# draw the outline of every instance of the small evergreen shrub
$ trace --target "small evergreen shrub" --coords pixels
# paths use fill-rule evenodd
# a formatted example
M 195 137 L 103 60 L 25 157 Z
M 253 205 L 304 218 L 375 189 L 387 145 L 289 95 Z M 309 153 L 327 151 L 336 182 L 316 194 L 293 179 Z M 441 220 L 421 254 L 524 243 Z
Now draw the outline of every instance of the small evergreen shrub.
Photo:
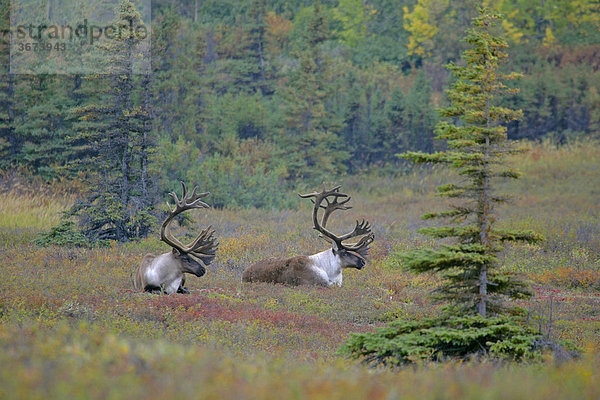
M 478 315 L 459 317 L 444 317 L 428 319 L 419 321 L 399 320 L 392 322 L 373 333 L 353 333 L 350 338 L 339 351 L 339 354 L 347 356 L 352 359 L 360 360 L 372 366 L 381 365 L 391 367 L 404 365 L 422 361 L 440 361 L 446 359 L 459 359 L 464 360 L 476 357 L 490 357 L 496 359 L 520 361 L 534 359 L 540 354 L 536 350 L 536 344 L 541 337 L 530 328 L 522 325 L 512 318 L 506 317 L 485 318 Z
M 52 245 L 71 247 L 89 247 L 90 244 L 87 238 L 80 232 L 75 229 L 73 221 L 63 219 L 59 224 L 51 228 L 50 232 L 45 232 L 39 235 L 37 239 L 33 242 L 37 245 L 44 247 Z

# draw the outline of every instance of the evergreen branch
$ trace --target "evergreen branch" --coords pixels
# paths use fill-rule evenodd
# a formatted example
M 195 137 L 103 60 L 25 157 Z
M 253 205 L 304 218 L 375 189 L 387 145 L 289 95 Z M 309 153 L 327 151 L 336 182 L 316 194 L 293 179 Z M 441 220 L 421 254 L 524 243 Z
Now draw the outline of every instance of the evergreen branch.
M 439 218 L 462 218 L 473 212 L 473 210 L 469 208 L 463 207 L 456 207 L 455 209 L 447 211 L 426 213 L 420 217 L 424 220 Z
M 445 226 L 443 227 L 429 227 L 421 228 L 418 232 L 427 236 L 438 238 L 458 237 L 462 240 L 467 240 L 465 241 L 471 242 L 475 240 L 479 237 L 479 232 L 477 226 Z
M 457 269 L 469 267 L 477 267 L 491 263 L 496 259 L 493 255 L 488 255 L 477 252 L 465 252 L 449 247 L 447 247 L 439 250 L 427 249 L 418 250 L 401 255 L 401 259 L 405 268 L 415 272 L 425 272 L 432 271 L 437 272 L 450 269 Z M 473 271 L 468 269 L 445 276 L 447 278 L 452 276 L 457 273 L 460 277 L 461 281 L 468 277 L 474 277 Z
M 494 230 L 493 233 L 498 239 L 499 241 L 506 242 L 514 242 L 519 241 L 528 243 L 533 244 L 545 241 L 545 237 L 531 230 L 525 230 L 521 231 L 515 230 Z

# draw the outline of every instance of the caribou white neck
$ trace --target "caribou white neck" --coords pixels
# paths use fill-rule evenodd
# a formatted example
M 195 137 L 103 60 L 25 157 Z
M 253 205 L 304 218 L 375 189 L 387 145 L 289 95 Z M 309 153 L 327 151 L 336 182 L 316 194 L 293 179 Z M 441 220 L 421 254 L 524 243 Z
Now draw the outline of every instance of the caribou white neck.
M 329 249 L 308 257 L 312 264 L 312 266 L 322 277 L 328 281 L 329 287 L 335 284 L 338 286 L 342 286 L 342 267 L 340 257 L 333 253 L 332 249 Z

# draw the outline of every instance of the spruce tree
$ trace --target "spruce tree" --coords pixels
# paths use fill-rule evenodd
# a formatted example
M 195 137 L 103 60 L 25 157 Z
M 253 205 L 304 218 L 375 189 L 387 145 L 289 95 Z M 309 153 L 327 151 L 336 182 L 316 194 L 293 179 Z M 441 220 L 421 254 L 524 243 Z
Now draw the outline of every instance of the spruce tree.
M 472 47 L 464 52 L 465 66 L 450 64 L 449 68 L 454 72 L 455 81 L 447 92 L 451 105 L 441 110 L 441 115 L 452 120 L 437 123 L 437 138 L 447 143 L 448 151 L 430 154 L 419 152 L 408 152 L 401 156 L 417 163 L 430 163 L 447 165 L 457 170 L 462 182 L 438 186 L 439 194 L 453 199 L 449 210 L 425 214 L 423 218 L 448 220 L 447 224 L 424 228 L 421 232 L 432 237 L 446 239 L 446 243 L 435 249 L 424 249 L 402 254 L 401 258 L 406 268 L 417 273 L 433 272 L 441 274 L 443 282 L 437 291 L 438 298 L 448 304 L 440 317 L 416 321 L 398 320 L 372 333 L 354 334 L 341 350 L 345 355 L 374 364 L 397 365 L 423 360 L 437 360 L 449 357 L 468 358 L 477 354 L 520 360 L 534 356 L 537 337 L 530 328 L 519 324 L 505 314 L 506 300 L 528 296 L 529 292 L 525 284 L 507 271 L 500 271 L 498 257 L 502 243 L 518 241 L 534 242 L 542 238 L 531 231 L 501 230 L 495 226 L 494 206 L 507 198 L 495 192 L 497 178 L 516 178 L 519 174 L 504 165 L 503 158 L 514 151 L 507 142 L 505 123 L 520 118 L 521 112 L 497 106 L 498 98 L 504 93 L 514 91 L 506 86 L 506 82 L 516 78 L 516 74 L 504 74 L 499 71 L 500 64 L 506 57 L 506 42 L 496 34 L 495 26 L 500 16 L 484 9 L 473 21 L 473 29 L 468 31 L 466 41 Z
M 151 212 L 158 195 L 151 163 L 156 144 L 151 134 L 149 77 L 145 75 L 135 75 L 134 70 L 135 51 L 140 39 L 135 32 L 130 32 L 105 43 L 105 48 L 108 74 L 88 76 L 79 92 L 84 98 L 85 104 L 71 110 L 77 119 L 75 126 L 76 133 L 71 139 L 80 163 L 73 163 L 71 167 L 86 170 L 89 178 L 89 191 L 71 208 L 70 215 L 78 215 L 82 231 L 90 241 L 101 240 L 113 240 L 124 241 L 145 236 L 156 221 Z M 144 23 L 131 0 L 121 0 L 114 25 L 139 26 Z
M 22 143 L 15 131 L 15 75 L 11 73 L 10 68 L 10 2 L 4 1 L 0 3 L 0 168 L 4 169 L 14 166 L 21 147 Z
M 407 152 L 403 157 L 416 163 L 430 163 L 447 165 L 455 169 L 463 180 L 459 183 L 450 183 L 438 187 L 439 194 L 453 200 L 449 210 L 425 214 L 422 218 L 448 220 L 449 224 L 421 229 L 423 233 L 434 238 L 454 238 L 454 244 L 446 244 L 438 249 L 423 249 L 403 255 L 405 267 L 415 272 L 439 272 L 447 282 L 438 289 L 439 298 L 459 306 L 465 313 L 477 313 L 483 317 L 501 312 L 506 299 L 527 296 L 529 292 L 525 285 L 515 277 L 504 271 L 500 272 L 497 255 L 502 243 L 520 241 L 535 242 L 541 237 L 530 231 L 502 230 L 495 227 L 495 205 L 505 201 L 506 197 L 495 192 L 497 178 L 518 178 L 518 173 L 506 166 L 503 160 L 505 156 L 518 150 L 513 149 L 507 141 L 506 128 L 503 124 L 521 118 L 521 112 L 496 105 L 502 93 L 514 93 L 517 89 L 510 89 L 505 83 L 518 77 L 515 73 L 503 74 L 498 68 L 507 57 L 505 40 L 498 36 L 494 28 L 500 16 L 482 9 L 480 16 L 473 20 L 473 29 L 468 31 L 466 41 L 470 47 L 463 56 L 466 65 L 462 66 L 451 63 L 447 67 L 454 73 L 455 81 L 447 91 L 451 105 L 440 110 L 441 116 L 452 120 L 439 122 L 436 129 L 437 139 L 447 142 L 448 151 L 429 154 L 418 152 Z
M 391 93 L 390 98 L 385 104 L 386 129 L 387 133 L 386 137 L 382 144 L 385 148 L 384 154 L 394 155 L 402 151 L 407 150 L 407 145 L 406 134 L 408 127 L 406 104 L 406 99 L 400 88 L 395 88 Z M 398 162 L 398 158 L 393 156 L 392 162 Z
M 251 20 L 249 32 L 250 49 L 258 65 L 258 75 L 255 77 L 258 82 L 258 87 L 263 95 L 269 95 L 273 93 L 273 89 L 272 85 L 273 75 L 272 65 L 269 61 L 266 51 L 266 23 L 265 18 L 267 11 L 267 5 L 265 0 L 254 0 L 249 13 Z
M 369 139 L 367 122 L 365 116 L 366 100 L 363 94 L 364 91 L 360 84 L 354 71 L 350 71 L 348 78 L 348 86 L 344 91 L 343 107 L 344 127 L 340 134 L 347 145 L 347 149 L 350 154 L 347 164 L 349 173 L 354 173 L 364 168 L 369 155 L 364 149 L 370 148 L 368 141 Z
M 415 82 L 406 100 L 405 121 L 406 119 L 406 146 L 405 150 L 422 151 L 426 153 L 431 153 L 434 149 L 433 143 L 436 118 L 435 112 L 431 107 L 431 83 L 422 69 L 417 75 Z
M 344 126 L 343 121 L 332 112 L 329 105 L 334 95 L 334 90 L 331 61 L 323 46 L 330 37 L 328 20 L 319 2 L 315 2 L 303 37 L 294 53 L 300 65 L 289 74 L 285 87 L 280 88 L 279 94 L 283 102 L 284 126 L 280 135 L 275 138 L 276 143 L 284 150 L 283 157 L 287 160 L 288 170 L 291 179 L 298 179 L 308 183 L 319 183 L 326 177 L 341 173 L 345 168 L 344 163 L 349 155 L 338 134 Z
M 73 81 L 72 77 L 65 75 L 55 75 L 40 74 L 29 76 L 27 80 L 21 84 L 19 95 L 25 102 L 22 121 L 17 125 L 15 131 L 23 141 L 20 163 L 26 166 L 34 173 L 46 179 L 51 179 L 60 176 L 65 170 L 65 166 L 70 160 L 71 150 L 67 138 L 70 132 L 72 123 L 69 119 L 69 111 L 77 103 L 71 92 Z M 71 176 L 77 171 L 70 171 Z
M 157 115 L 156 127 L 160 130 L 161 134 L 174 142 L 179 134 L 175 132 L 174 126 L 177 120 L 181 120 L 182 107 L 178 102 L 178 88 L 187 84 L 187 88 L 195 86 L 187 81 L 184 85 L 176 74 L 181 70 L 176 63 L 182 59 L 187 60 L 183 57 L 177 57 L 181 50 L 180 42 L 181 18 L 173 7 L 167 9 L 160 15 L 153 20 L 152 54 L 153 77 L 153 93 L 155 110 Z

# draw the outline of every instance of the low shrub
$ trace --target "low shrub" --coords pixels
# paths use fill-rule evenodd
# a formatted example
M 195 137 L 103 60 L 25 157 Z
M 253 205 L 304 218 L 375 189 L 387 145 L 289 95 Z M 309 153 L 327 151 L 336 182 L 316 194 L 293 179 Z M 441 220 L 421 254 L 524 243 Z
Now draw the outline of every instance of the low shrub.
M 51 228 L 50 231 L 41 233 L 35 241 L 35 244 L 44 247 L 52 245 L 71 247 L 89 247 L 90 244 L 87 238 L 79 231 L 74 228 L 74 222 L 67 220 L 62 220 L 59 224 Z
M 444 317 L 425 319 L 420 321 L 398 320 L 390 323 L 385 327 L 379 328 L 373 333 L 352 334 L 350 338 L 339 351 L 339 353 L 373 366 L 396 366 L 425 361 L 440 361 L 446 359 L 470 359 L 475 357 L 488 356 L 492 358 L 520 361 L 537 357 L 536 342 L 540 337 L 531 329 L 517 323 L 514 319 L 503 317 L 484 318 L 480 316 L 466 316 L 464 317 Z

